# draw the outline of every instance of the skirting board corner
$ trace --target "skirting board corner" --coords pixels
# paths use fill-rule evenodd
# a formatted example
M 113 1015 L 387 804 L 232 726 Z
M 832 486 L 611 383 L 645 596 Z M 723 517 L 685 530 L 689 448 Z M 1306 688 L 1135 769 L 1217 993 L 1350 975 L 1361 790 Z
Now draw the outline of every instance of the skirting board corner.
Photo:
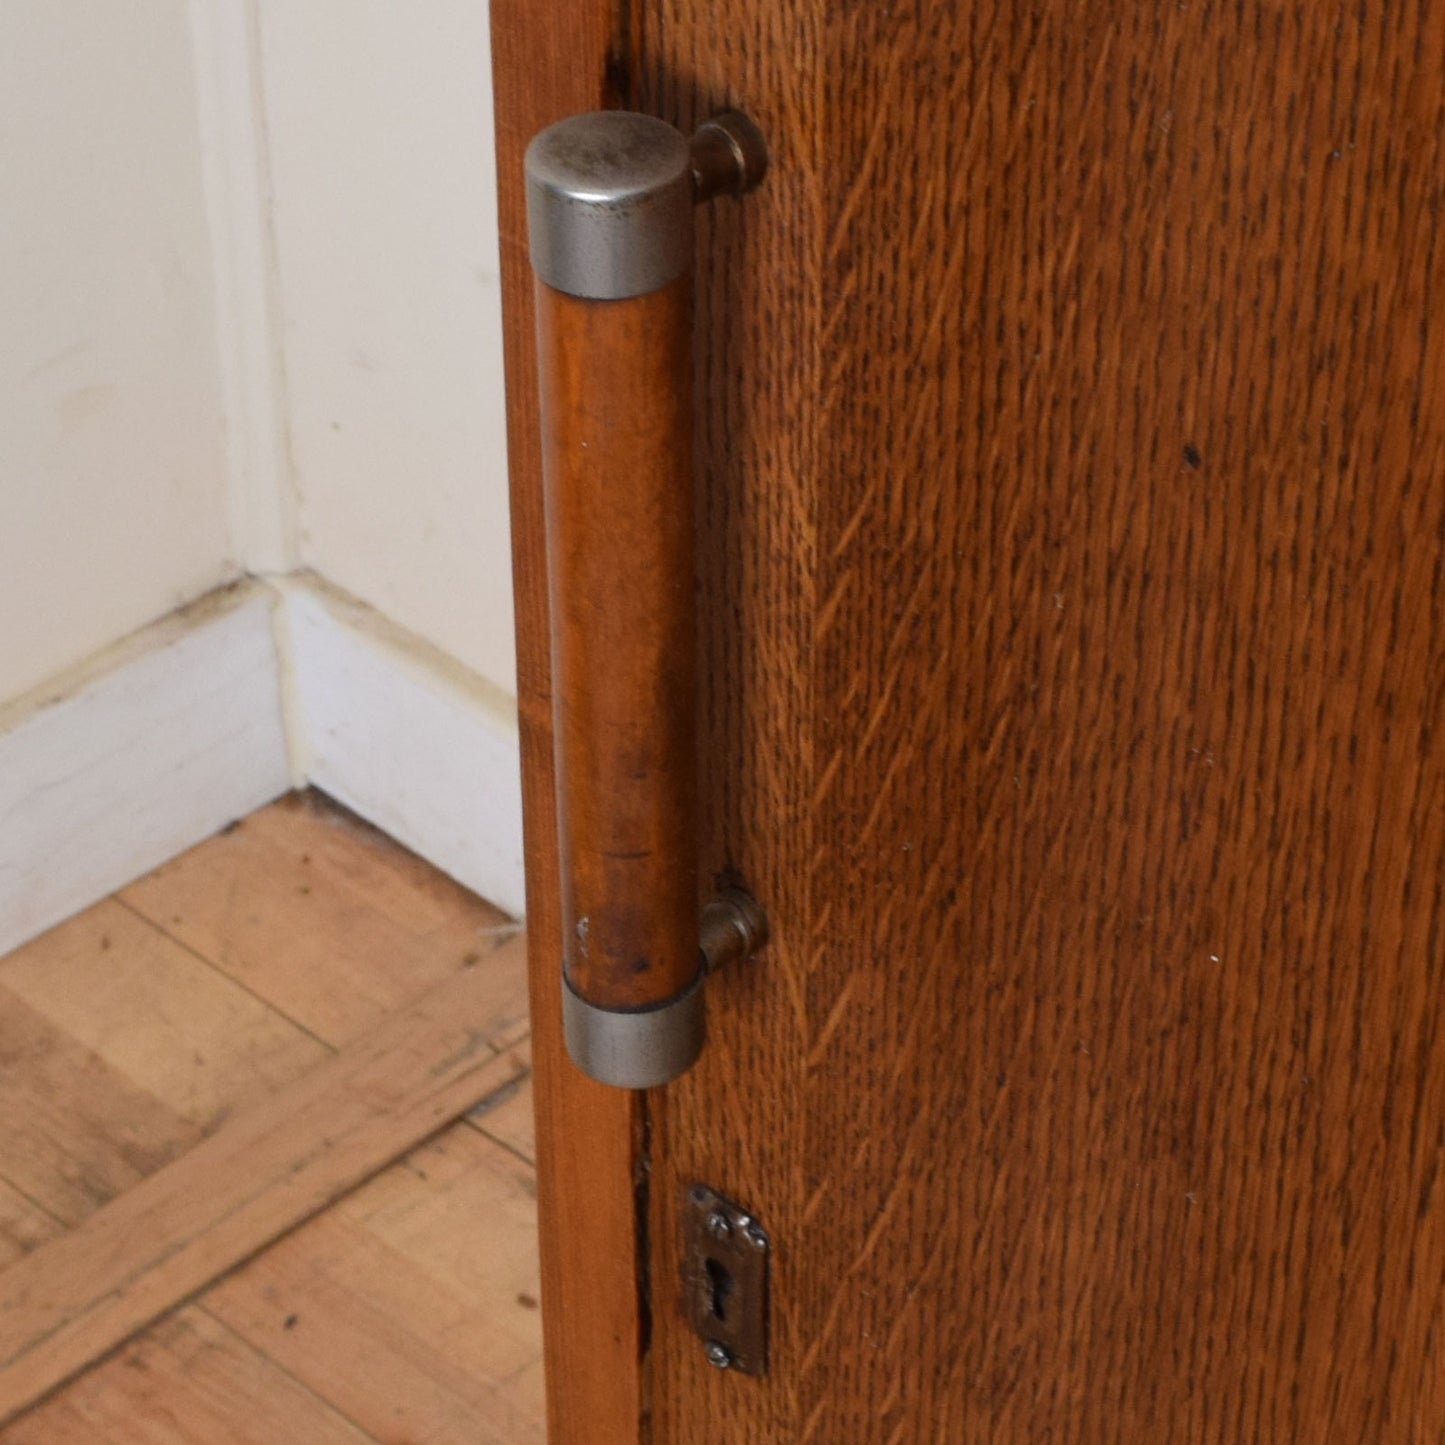
M 525 910 L 519 743 L 514 701 L 425 643 L 406 634 L 378 614 L 314 577 L 294 574 L 276 582 L 286 609 L 296 693 L 294 710 L 310 782 L 478 894 L 518 918 Z
M 511 700 L 344 595 L 305 575 L 269 580 L 248 579 L 200 599 L 35 693 L 0 708 L 0 956 L 301 783 L 314 784 L 454 878 L 517 917 L 524 912 L 519 747 Z
M 289 789 L 290 783 L 272 619 L 274 599 L 267 589 L 246 582 L 212 594 L 153 625 L 0 713 L 0 956 Z

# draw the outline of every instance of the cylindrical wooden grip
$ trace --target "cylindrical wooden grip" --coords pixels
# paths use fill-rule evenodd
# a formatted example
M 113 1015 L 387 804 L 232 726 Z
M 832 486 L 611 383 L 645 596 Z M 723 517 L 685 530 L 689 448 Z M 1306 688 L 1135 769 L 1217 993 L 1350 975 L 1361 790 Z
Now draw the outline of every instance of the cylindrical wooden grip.
M 598 1009 L 637 1010 L 668 1002 L 695 984 L 700 967 L 697 891 L 695 705 L 696 645 L 690 407 L 690 281 L 686 274 L 660 290 L 623 300 L 578 299 L 538 281 L 536 293 L 550 603 L 564 969 L 574 992 Z

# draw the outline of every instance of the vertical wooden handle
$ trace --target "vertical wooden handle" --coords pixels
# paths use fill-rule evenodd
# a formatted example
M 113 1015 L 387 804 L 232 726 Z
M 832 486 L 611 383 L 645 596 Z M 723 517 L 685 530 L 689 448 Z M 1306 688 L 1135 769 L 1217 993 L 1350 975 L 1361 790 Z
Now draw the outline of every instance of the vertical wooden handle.
M 692 991 L 700 1002 L 696 820 L 694 555 L 690 465 L 688 279 L 685 275 L 658 292 L 628 300 L 575 299 L 538 281 L 537 300 L 552 639 L 554 719 L 565 979 L 575 996 L 603 1011 L 655 1010 Z
M 693 204 L 708 183 L 698 172 L 726 174 L 727 159 L 714 132 L 702 151 L 663 121 L 623 112 L 601 112 L 569 119 L 539 134 L 527 152 L 530 239 L 535 273 L 549 585 L 567 1043 L 574 1061 L 597 1079 L 626 1087 L 651 1087 L 675 1077 L 696 1060 L 704 1034 L 697 867 L 695 715 L 696 641 L 692 482 L 690 326 Z

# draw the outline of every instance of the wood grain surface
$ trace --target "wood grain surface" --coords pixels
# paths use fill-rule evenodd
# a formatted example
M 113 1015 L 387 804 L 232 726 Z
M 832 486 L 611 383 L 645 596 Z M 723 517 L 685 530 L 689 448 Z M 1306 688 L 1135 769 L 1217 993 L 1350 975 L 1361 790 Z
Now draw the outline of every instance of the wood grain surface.
M 715 979 L 703 1063 L 652 1108 L 654 1439 L 667 1445 L 991 1441 L 1423 1442 L 1445 1440 L 1445 1190 L 1440 1169 L 1445 1098 L 1445 734 L 1445 240 L 1445 8 L 1318 3 L 863 6 L 808 0 L 637 0 L 630 102 L 682 126 L 729 102 L 752 112 L 771 141 L 774 168 L 761 192 L 700 219 L 697 361 L 706 871 L 741 873 L 771 912 L 776 942 L 762 962 Z M 696 1177 L 753 1207 L 776 1241 L 773 1372 L 759 1383 L 709 1369 L 673 1303 L 677 1187 Z
M 205 1311 L 365 1431 L 367 1440 L 452 1445 L 545 1445 L 541 1394 L 534 1177 L 525 1164 L 463 1122 L 446 1130 L 214 1286 L 201 1298 Z
M 519 1033 L 517 967 L 526 942 L 516 938 L 487 959 L 487 967 L 461 970 L 298 1079 L 229 1121 L 178 1159 L 145 1178 L 69 1231 L 58 1234 L 0 1271 L 0 1425 L 7 1422 L 66 1380 L 456 1119 L 483 1098 L 522 1074 L 522 1066 L 504 1050 Z
M 541 1359 L 524 943 L 505 916 L 316 793 L 281 799 L 0 961 L 0 1419 L 243 1255 L 250 1262 L 0 1428 L 0 1440 L 273 1445 L 280 1439 L 426 1439 L 515 1444 L 543 1439 Z M 404 1156 L 267 1249 L 267 1240 L 401 1150 Z M 467 1118 L 408 1148 L 479 1097 Z M 349 1433 L 332 1435 L 338 1410 Z
M 627 81 L 622 63 L 627 41 L 610 0 L 568 0 L 539 7 L 534 0 L 493 0 L 491 11 L 508 421 L 508 452 L 518 651 L 518 700 L 522 755 L 543 1317 L 545 1328 L 549 1439 L 554 1445 L 603 1440 L 623 1445 L 639 1438 L 648 1410 L 645 1257 L 637 1191 L 644 1181 L 645 1100 L 592 1082 L 569 1064 L 561 1032 L 561 945 L 549 631 L 533 283 L 527 248 L 523 163 L 526 145 L 537 131 L 570 114 L 617 105 Z
M 291 1440 L 317 1445 L 373 1445 L 373 1438 L 202 1309 L 191 1304 L 123 1348 L 70 1389 L 3 1429 L 4 1445 L 93 1445 L 99 1441 L 131 1445 L 262 1445 Z
M 574 990 L 588 1002 L 607 1009 L 646 1008 L 671 1001 L 694 985 L 700 969 L 697 884 L 696 618 L 691 459 L 691 285 L 687 275 L 656 291 L 624 300 L 582 300 L 537 283 L 536 296 L 551 623 L 563 963 Z
M 121 890 L 120 901 L 332 1048 L 340 1048 L 401 1010 L 421 993 L 471 964 L 516 929 L 503 914 L 384 836 L 314 795 L 303 793 L 255 813 Z

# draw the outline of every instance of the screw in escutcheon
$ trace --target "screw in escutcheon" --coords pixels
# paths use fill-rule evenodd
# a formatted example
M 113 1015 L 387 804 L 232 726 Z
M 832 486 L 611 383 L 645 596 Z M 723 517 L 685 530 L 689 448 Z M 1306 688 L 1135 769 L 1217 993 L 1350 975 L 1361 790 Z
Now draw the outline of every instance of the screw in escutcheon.
M 728 1369 L 732 1363 L 732 1356 L 726 1347 L 717 1341 L 708 1341 L 705 1346 L 705 1357 L 710 1364 L 719 1369 Z

